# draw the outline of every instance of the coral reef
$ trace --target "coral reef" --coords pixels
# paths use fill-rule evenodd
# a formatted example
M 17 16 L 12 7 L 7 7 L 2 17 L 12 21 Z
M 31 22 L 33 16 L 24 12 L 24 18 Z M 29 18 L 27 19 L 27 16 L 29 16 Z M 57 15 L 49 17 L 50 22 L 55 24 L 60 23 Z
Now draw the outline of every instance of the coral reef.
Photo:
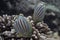
M 60 40 L 60 8 L 59 10 L 60 7 L 59 2 L 60 4 L 59 0 L 0 0 L 0 40 Z
M 14 28 L 13 27 L 14 19 L 12 18 L 14 18 L 19 15 L 10 15 L 12 16 L 8 15 L 2 15 L 4 16 L 0 16 L 0 21 L 1 19 L 0 24 L 1 22 L 0 26 L 1 24 L 0 29 L 0 35 L 2 40 L 59 40 L 58 32 L 55 32 L 51 31 L 51 30 L 46 23 L 42 22 L 38 22 L 35 24 L 33 20 L 31 19 L 33 19 L 32 16 L 24 17 L 28 20 L 28 22 L 29 20 L 32 25 L 32 29 L 33 31 L 31 37 L 19 37 L 17 36 Z M 21 13 L 20 15 L 22 15 Z

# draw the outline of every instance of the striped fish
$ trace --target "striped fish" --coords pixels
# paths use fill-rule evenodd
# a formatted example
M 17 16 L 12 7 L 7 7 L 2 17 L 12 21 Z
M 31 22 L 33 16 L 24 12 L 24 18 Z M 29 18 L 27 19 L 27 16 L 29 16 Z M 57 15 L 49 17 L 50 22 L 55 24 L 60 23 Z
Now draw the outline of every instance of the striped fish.
M 42 1 L 40 4 L 39 2 L 39 4 L 35 6 L 34 10 L 33 19 L 35 22 L 40 21 L 42 21 L 45 15 L 45 10 L 46 12 L 45 5 Z
M 34 10 L 33 18 L 35 22 L 40 21 L 42 21 L 43 20 L 45 15 L 47 14 L 47 10 L 49 10 L 53 12 L 55 12 L 55 13 L 59 18 L 60 16 L 60 12 L 59 8 L 56 7 L 56 6 L 49 4 L 42 2 L 41 2 L 37 5 L 36 6 Z
M 26 12 L 30 10 L 30 9 L 34 9 L 35 4 L 36 4 L 40 1 L 38 0 L 22 0 L 18 3 L 16 3 L 16 9 L 19 10 L 23 10 L 21 11 Z
M 20 16 L 15 20 L 14 25 L 14 27 L 16 31 L 17 34 L 21 37 L 30 37 L 32 34 L 32 25 L 27 21 L 25 17 L 21 16 Z
M 22 0 L 18 3 L 16 3 L 16 9 L 20 11 L 21 9 L 24 13 L 25 12 L 29 11 L 30 8 L 28 6 L 29 4 L 27 0 Z

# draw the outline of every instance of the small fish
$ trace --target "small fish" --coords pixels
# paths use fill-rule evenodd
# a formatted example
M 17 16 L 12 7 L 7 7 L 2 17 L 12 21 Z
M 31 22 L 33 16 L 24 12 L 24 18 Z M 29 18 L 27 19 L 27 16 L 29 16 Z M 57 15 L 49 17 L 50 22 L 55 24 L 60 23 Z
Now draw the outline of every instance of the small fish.
M 15 6 L 16 10 L 20 10 L 24 12 L 28 12 L 29 10 L 34 9 L 35 4 L 36 4 L 40 1 L 38 0 L 20 0 L 20 2 L 18 3 L 16 3 L 16 8 Z
M 39 3 L 39 4 L 35 6 L 34 10 L 33 19 L 35 22 L 40 21 L 42 21 L 45 15 L 46 7 L 45 9 L 45 5 L 42 1 L 42 3 Z
M 56 12 L 54 13 L 58 16 L 60 16 L 60 12 L 59 8 L 56 7 L 56 6 L 49 4 L 48 4 L 44 2 L 39 2 L 41 3 L 37 3 L 39 4 L 35 6 L 34 10 L 33 19 L 35 22 L 39 21 L 43 21 L 45 15 L 48 14 L 47 11 L 48 10 L 52 12 Z
M 30 37 L 32 34 L 32 25 L 28 22 L 24 16 L 18 16 L 14 23 L 14 27 L 16 31 L 17 34 L 21 37 Z

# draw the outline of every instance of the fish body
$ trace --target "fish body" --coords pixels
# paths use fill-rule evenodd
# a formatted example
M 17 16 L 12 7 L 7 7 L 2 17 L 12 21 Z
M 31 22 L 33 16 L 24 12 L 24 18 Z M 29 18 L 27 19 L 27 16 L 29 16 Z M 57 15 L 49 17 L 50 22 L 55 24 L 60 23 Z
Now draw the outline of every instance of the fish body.
M 46 8 L 45 9 L 45 5 L 42 1 L 42 3 L 39 3 L 39 4 L 35 6 L 34 10 L 33 19 L 35 22 L 40 21 L 42 21 L 44 19 Z
M 56 12 L 54 13 L 58 16 L 60 16 L 60 12 L 59 8 L 58 8 L 54 5 L 48 4 L 44 2 L 39 2 L 41 3 L 37 3 L 39 4 L 35 6 L 34 10 L 33 19 L 35 22 L 39 21 L 43 21 L 45 15 L 48 14 L 47 11 L 48 10 L 52 12 Z
M 34 9 L 35 5 L 40 1 L 38 0 L 22 0 L 18 3 L 16 3 L 16 9 L 20 11 L 21 10 L 26 13 L 27 12 L 32 9 Z
M 32 25 L 27 21 L 25 17 L 21 16 L 17 17 L 17 18 L 14 23 L 14 29 L 15 29 L 17 34 L 21 37 L 30 37 L 32 34 Z

